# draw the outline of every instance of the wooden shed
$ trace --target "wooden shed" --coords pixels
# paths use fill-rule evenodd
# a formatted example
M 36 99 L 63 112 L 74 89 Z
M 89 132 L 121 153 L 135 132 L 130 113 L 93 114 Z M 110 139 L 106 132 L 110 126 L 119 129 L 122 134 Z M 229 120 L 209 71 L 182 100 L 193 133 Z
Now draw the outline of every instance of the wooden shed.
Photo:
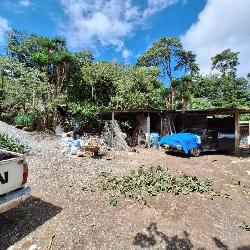
M 241 114 L 250 114 L 250 110 L 241 109 L 233 108 L 213 108 L 215 109 L 193 110 L 164 110 L 144 109 L 112 110 L 99 113 L 98 117 L 104 120 L 110 120 L 115 119 L 119 121 L 123 121 L 134 120 L 134 136 L 136 137 L 141 130 L 146 133 L 157 132 L 161 135 L 171 134 L 176 132 L 180 132 L 186 128 L 195 128 L 214 129 L 220 131 L 230 132 L 235 134 L 235 154 L 238 156 L 240 153 L 240 118 Z
M 250 114 L 250 110 L 234 108 L 213 108 L 215 109 L 196 110 L 176 111 L 177 115 L 176 116 L 175 124 L 177 128 L 177 131 L 181 131 L 186 128 L 195 128 L 193 127 L 201 128 L 221 130 L 223 131 L 232 132 L 235 134 L 235 153 L 238 157 L 240 154 L 240 140 L 241 136 L 240 123 L 240 116 L 243 114 Z

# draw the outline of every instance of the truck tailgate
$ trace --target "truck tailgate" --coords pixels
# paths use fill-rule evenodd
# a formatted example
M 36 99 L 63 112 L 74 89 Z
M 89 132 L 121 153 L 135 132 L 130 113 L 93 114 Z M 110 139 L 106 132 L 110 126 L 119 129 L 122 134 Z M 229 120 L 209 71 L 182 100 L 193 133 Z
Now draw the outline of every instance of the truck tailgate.
M 21 187 L 23 182 L 23 164 L 19 164 L 20 157 L 19 157 L 11 159 L 0 161 L 0 195 L 2 195 L 14 190 L 15 190 Z

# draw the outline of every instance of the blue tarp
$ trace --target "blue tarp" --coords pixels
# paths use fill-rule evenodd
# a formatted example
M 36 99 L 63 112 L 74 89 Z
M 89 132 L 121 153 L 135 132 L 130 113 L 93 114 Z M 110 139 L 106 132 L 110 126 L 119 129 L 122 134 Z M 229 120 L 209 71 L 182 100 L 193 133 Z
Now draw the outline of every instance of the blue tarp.
M 191 133 L 179 133 L 171 135 L 163 136 L 159 142 L 160 145 L 167 144 L 175 146 L 180 145 L 185 153 L 186 154 L 188 154 L 188 151 L 196 147 L 200 146 L 199 142 L 198 144 L 198 139 L 196 135 Z
M 160 137 L 158 133 L 151 133 L 150 136 L 150 146 L 157 149 L 159 148 L 159 141 Z

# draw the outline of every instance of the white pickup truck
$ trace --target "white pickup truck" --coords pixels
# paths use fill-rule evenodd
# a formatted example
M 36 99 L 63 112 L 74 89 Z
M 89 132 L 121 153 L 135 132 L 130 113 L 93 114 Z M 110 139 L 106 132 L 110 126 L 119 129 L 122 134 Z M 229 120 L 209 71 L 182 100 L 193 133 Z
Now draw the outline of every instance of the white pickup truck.
M 29 197 L 31 191 L 30 187 L 26 186 L 27 181 L 28 177 L 28 166 L 22 154 L 20 154 L 0 149 L 0 214 L 16 206 Z

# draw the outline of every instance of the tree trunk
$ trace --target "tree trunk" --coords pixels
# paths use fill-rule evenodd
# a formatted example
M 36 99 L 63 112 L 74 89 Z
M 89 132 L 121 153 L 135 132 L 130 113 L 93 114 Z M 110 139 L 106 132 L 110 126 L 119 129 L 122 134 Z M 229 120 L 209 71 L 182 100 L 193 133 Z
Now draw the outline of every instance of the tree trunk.
M 175 104 L 176 92 L 176 87 L 172 87 L 172 94 L 171 107 L 173 110 L 175 108 Z
M 188 100 L 188 98 L 187 97 L 183 97 L 183 105 L 182 110 L 187 110 Z
M 183 98 L 183 102 L 184 100 L 183 105 L 183 109 L 186 110 L 188 105 L 189 98 L 187 96 Z M 187 92 L 190 86 L 190 81 L 187 81 L 187 79 L 184 83 L 186 90 Z

